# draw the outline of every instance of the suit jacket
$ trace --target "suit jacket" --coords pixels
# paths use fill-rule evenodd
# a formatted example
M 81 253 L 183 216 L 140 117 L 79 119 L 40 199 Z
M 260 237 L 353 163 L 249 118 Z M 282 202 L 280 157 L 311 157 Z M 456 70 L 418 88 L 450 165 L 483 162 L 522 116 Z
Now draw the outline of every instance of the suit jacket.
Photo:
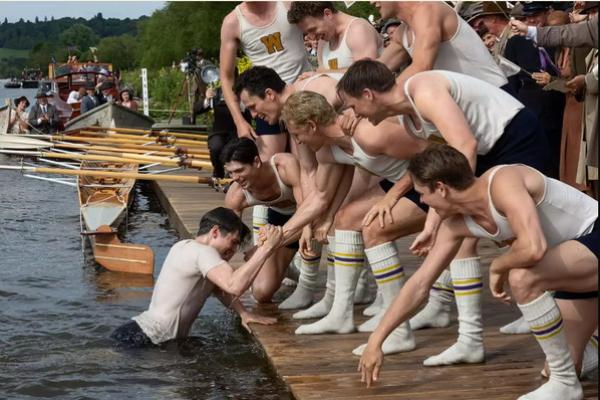
M 50 133 L 54 132 L 58 129 L 59 123 L 59 117 L 58 112 L 54 106 L 50 104 L 46 105 L 47 110 L 46 114 L 48 118 L 48 121 L 39 121 L 43 114 L 41 106 L 36 102 L 34 106 L 30 109 L 28 120 L 29 124 L 39 131 L 46 133 Z
M 96 97 L 95 96 L 93 100 L 90 96 L 86 95 L 82 100 L 81 105 L 81 114 L 82 114 L 100 105 L 100 103 Z
M 598 48 L 598 16 L 596 15 L 585 21 L 579 23 L 556 26 L 549 26 L 537 28 L 537 42 L 540 46 L 557 47 L 585 47 L 583 46 Z

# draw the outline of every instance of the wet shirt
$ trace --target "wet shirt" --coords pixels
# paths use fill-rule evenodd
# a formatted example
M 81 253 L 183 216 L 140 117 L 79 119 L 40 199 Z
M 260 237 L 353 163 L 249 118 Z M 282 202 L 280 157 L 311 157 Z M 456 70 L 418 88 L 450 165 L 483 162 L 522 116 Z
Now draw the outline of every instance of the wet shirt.
M 215 248 L 201 244 L 194 240 L 188 239 L 176 243 L 169 252 L 163 266 L 156 283 L 148 310 L 133 318 L 155 345 L 171 339 L 187 336 L 195 319 L 206 301 L 216 287 L 207 277 L 208 272 L 213 268 L 225 262 Z

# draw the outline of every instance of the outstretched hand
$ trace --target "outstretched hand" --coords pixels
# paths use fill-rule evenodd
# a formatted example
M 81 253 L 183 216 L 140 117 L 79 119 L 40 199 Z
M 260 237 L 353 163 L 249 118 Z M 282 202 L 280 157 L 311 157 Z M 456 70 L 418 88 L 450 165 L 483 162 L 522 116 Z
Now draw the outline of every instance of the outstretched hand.
M 381 348 L 372 344 L 371 340 L 369 340 L 359 361 L 358 370 L 361 374 L 361 382 L 366 383 L 367 387 L 371 387 L 371 383 L 378 381 L 379 377 L 379 373 L 383 363 L 384 356 Z
M 241 324 L 249 333 L 253 333 L 249 325 L 251 323 L 255 323 L 263 325 L 272 325 L 277 322 L 277 318 L 269 317 L 264 316 L 250 312 L 246 312 L 240 315 L 241 319 Z

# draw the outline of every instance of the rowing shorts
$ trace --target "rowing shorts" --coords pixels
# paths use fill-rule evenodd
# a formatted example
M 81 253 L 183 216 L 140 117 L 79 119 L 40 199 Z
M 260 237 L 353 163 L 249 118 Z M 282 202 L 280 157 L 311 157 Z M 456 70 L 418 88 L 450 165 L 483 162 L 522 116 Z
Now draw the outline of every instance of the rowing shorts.
M 427 213 L 429 208 L 426 204 L 421 202 L 419 193 L 414 190 L 414 188 L 408 191 L 403 197 L 406 198 L 414 203 L 422 210 Z M 387 193 L 393 186 L 395 182 L 385 179 L 381 181 L 380 180 L 379 184 L 383 191 Z
M 599 259 L 600 237 L 599 231 L 600 229 L 600 225 L 596 219 L 593 230 L 588 234 L 575 239 L 586 247 Z M 569 292 L 563 292 L 559 291 L 555 293 L 554 297 L 558 299 L 577 299 L 598 298 L 598 291 L 581 293 Z
M 287 215 L 276 211 L 269 207 L 268 210 L 267 223 L 276 226 L 283 226 L 291 218 L 293 214 Z M 285 246 L 287 248 L 295 250 L 299 250 L 299 244 L 297 240 Z

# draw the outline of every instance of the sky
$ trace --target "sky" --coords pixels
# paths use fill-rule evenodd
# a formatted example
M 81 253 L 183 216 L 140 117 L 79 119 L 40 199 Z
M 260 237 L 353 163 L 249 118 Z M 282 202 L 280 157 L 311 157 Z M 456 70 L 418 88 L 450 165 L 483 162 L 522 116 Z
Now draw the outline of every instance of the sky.
M 143 15 L 150 16 L 154 11 L 162 8 L 166 5 L 166 1 L 8 1 L 0 0 L 0 22 L 4 21 L 5 16 L 9 22 L 15 22 L 22 18 L 25 20 L 35 21 L 36 16 L 43 21 L 46 16 L 49 21 L 52 16 L 56 19 L 64 17 L 82 17 L 86 19 L 90 19 L 98 13 L 102 13 L 104 18 L 137 18 Z

